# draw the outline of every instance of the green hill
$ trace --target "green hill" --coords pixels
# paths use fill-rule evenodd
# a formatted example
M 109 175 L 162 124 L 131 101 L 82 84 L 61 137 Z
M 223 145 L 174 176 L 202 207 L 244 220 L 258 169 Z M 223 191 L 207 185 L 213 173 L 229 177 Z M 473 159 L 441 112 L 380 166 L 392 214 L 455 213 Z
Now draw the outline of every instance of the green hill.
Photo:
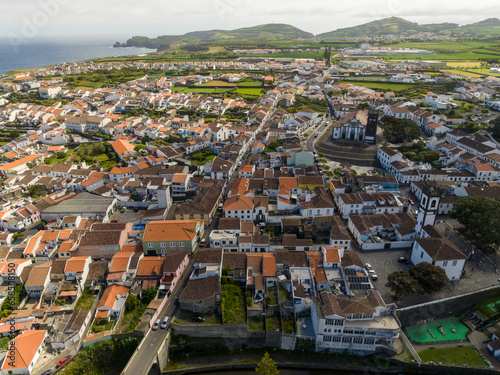
M 324 38 L 365 36 L 372 35 L 397 34 L 416 32 L 420 30 L 420 26 L 416 23 L 411 22 L 397 17 L 392 17 L 378 20 L 352 27 L 337 29 L 337 30 L 317 35 L 319 37 Z
M 256 26 L 231 30 L 213 30 L 189 32 L 183 35 L 166 35 L 155 38 L 151 38 L 140 36 L 135 36 L 123 44 L 118 43 L 114 46 L 161 48 L 176 42 L 189 42 L 193 43 L 207 41 L 212 41 L 262 39 L 270 40 L 283 39 L 289 40 L 306 39 L 312 38 L 314 35 L 287 24 L 266 24 Z
M 472 24 L 460 26 L 455 23 L 426 24 L 422 25 L 396 17 L 392 17 L 374 21 L 360 25 L 336 30 L 317 35 L 318 37 L 326 39 L 330 38 L 347 37 L 364 37 L 372 35 L 385 35 L 389 34 L 410 35 L 419 32 L 450 33 L 456 33 L 473 36 L 481 33 L 500 34 L 500 20 L 496 18 L 491 18 Z

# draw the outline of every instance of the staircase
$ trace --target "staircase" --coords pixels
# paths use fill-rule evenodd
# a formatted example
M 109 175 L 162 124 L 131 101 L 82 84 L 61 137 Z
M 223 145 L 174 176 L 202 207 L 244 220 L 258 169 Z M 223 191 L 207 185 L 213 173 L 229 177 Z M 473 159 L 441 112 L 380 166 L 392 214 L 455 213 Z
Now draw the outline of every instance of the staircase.
M 338 162 L 347 162 L 353 165 L 367 167 L 379 167 L 380 165 L 376 155 L 377 155 L 378 147 L 377 145 L 371 145 L 367 143 L 358 141 L 342 140 L 334 140 L 330 138 L 330 134 L 327 132 L 327 136 L 318 141 L 315 148 L 318 153 L 323 153 L 327 159 Z

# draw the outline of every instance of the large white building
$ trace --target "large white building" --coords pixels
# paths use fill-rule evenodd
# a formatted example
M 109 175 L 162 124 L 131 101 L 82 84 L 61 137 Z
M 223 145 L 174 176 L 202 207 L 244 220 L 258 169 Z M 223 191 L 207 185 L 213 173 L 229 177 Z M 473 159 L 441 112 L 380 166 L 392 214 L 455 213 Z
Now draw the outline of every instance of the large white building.
M 333 123 L 333 128 L 332 139 L 338 139 L 354 140 L 365 141 L 371 143 L 376 143 L 376 134 L 378 123 L 378 114 L 362 110 L 358 110 L 353 112 L 349 112 L 341 116 L 337 121 Z
M 377 291 L 369 290 L 364 297 L 352 298 L 344 296 L 339 296 L 326 292 L 320 293 L 320 300 L 312 305 L 311 316 L 316 337 L 316 350 L 320 351 L 327 350 L 338 352 L 348 351 L 352 353 L 363 355 L 374 353 L 379 346 L 391 350 L 392 343 L 399 337 L 400 326 L 395 316 L 396 307 L 392 305 L 386 305 Z
M 422 233 L 423 238 L 417 238 L 414 243 L 411 251 L 411 255 L 410 259 L 413 264 L 416 265 L 422 262 L 427 262 L 444 269 L 449 280 L 452 281 L 458 281 L 462 276 L 467 256 L 462 252 L 448 239 L 439 232 L 435 227 L 429 225 L 423 228 Z

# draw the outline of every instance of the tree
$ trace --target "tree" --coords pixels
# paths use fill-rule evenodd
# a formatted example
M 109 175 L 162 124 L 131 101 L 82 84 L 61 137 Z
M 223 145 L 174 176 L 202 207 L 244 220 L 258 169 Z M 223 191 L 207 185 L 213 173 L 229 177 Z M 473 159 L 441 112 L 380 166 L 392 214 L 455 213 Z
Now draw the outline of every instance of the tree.
M 412 278 L 414 278 L 418 285 L 418 289 L 419 293 L 423 294 L 425 293 L 430 294 L 437 291 L 441 290 L 444 286 L 448 284 L 449 280 L 444 269 L 440 267 L 431 264 L 427 262 L 422 262 L 417 265 L 412 267 L 409 272 Z
M 492 200 L 486 197 L 478 196 L 467 196 L 459 199 L 455 202 L 453 211 L 449 213 L 451 217 L 457 220 L 468 228 L 475 242 L 483 246 L 492 246 L 500 244 L 500 199 Z
M 500 138 L 500 115 L 490 122 L 493 125 L 490 130 L 492 135 L 496 138 Z
M 138 299 L 133 293 L 129 294 L 126 300 L 125 307 L 126 307 L 126 311 L 132 311 L 136 309 L 139 305 L 140 303 Z
M 20 133 L 20 131 L 16 129 L 9 131 L 9 136 L 14 139 L 18 137 L 19 137 Z
M 266 352 L 260 363 L 258 365 L 255 370 L 259 375 L 277 375 L 279 374 L 279 370 L 278 370 L 275 362 L 270 358 L 268 353 Z
M 142 292 L 142 296 L 141 303 L 145 304 L 143 305 L 147 305 L 156 297 L 157 291 L 157 289 L 152 287 L 148 287 L 147 289 Z
M 416 294 L 418 287 L 417 281 L 412 277 L 408 271 L 398 271 L 388 275 L 388 281 L 386 285 L 388 287 L 395 293 L 396 300 L 402 299 L 409 295 Z

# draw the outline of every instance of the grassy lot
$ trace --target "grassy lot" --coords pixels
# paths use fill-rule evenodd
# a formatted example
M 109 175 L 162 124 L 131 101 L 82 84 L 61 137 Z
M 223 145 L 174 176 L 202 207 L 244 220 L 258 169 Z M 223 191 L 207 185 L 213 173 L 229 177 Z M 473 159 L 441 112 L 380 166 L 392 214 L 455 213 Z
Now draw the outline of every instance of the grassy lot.
M 467 69 L 478 68 L 481 66 L 481 62 L 471 60 L 473 61 L 453 61 L 447 62 L 447 66 L 451 67 L 452 68 L 465 68 Z
M 469 72 L 479 73 L 485 75 L 500 77 L 500 74 L 498 73 L 491 73 L 489 72 L 489 68 L 484 69 L 478 68 L 474 68 L 472 69 L 468 69 Z
M 280 331 L 280 321 L 279 317 L 271 316 L 267 316 L 266 319 L 266 331 L 270 331 L 268 332 L 275 331 Z
M 89 289 L 86 288 L 78 300 L 75 306 L 74 310 L 85 309 L 91 309 L 95 299 L 95 295 L 92 295 L 89 290 Z
M 233 87 L 237 86 L 237 84 L 219 80 L 212 80 L 199 85 L 201 87 Z
M 115 322 L 116 321 L 107 322 L 107 323 L 103 325 L 95 325 L 94 323 L 90 329 L 90 333 L 95 333 L 109 331 L 112 329 Z
M 250 318 L 248 322 L 248 329 L 254 331 L 260 331 L 264 330 L 264 322 L 262 318 Z
M 473 347 L 467 346 L 462 347 L 452 347 L 429 349 L 419 352 L 419 356 L 421 357 L 422 361 L 427 362 L 431 361 L 437 363 L 441 362 L 444 364 L 452 364 L 459 365 L 465 364 L 471 366 L 486 367 L 486 364 L 477 351 Z
M 227 92 L 231 90 L 231 88 L 202 88 L 200 85 L 200 88 L 193 88 L 175 87 L 171 90 L 176 91 L 180 93 L 193 93 L 191 92 L 200 93 L 223 93 Z
M 338 83 L 342 83 L 362 86 L 373 89 L 378 89 L 382 91 L 393 91 L 395 92 L 412 88 L 416 86 L 416 84 L 402 84 L 396 83 L 374 82 L 361 82 L 353 81 L 343 80 Z
M 250 95 L 261 96 L 262 94 L 261 89 L 259 88 L 239 88 L 235 91 L 238 93 L 244 95 Z
M 475 78 L 482 77 L 482 75 L 481 74 L 473 73 L 468 71 L 456 70 L 446 70 L 446 72 L 450 72 L 449 73 L 462 75 L 468 77 Z
M 282 317 L 282 325 L 283 333 L 292 334 L 294 331 L 295 333 L 294 322 L 293 317 L 287 318 Z
M 199 160 L 191 159 L 191 164 L 193 165 L 200 166 L 204 166 L 207 162 L 212 160 L 215 159 L 216 155 L 209 155 L 207 156 L 201 160 Z
M 262 82 L 254 81 L 250 82 L 238 82 L 237 86 L 247 86 L 258 87 L 262 87 Z
M 0 350 L 7 350 L 8 348 L 8 344 L 11 339 L 7 336 L 8 337 L 4 337 L 0 338 Z
M 225 324 L 246 324 L 246 314 L 245 299 L 243 293 L 241 289 L 238 285 L 232 284 L 226 284 L 221 286 L 222 292 L 222 305 L 223 319 Z

